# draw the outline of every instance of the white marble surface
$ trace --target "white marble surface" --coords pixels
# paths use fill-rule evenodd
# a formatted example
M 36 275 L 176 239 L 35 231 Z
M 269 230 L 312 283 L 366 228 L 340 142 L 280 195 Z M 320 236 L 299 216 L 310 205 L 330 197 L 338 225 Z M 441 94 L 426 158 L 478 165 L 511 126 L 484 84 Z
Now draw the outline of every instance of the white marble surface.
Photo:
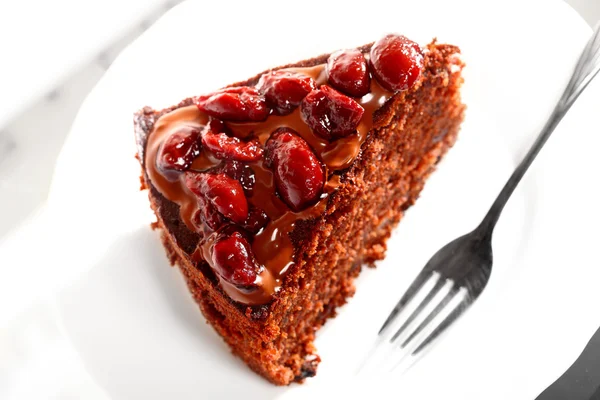
M 122 35 L 108 45 L 103 44 L 105 40 L 96 39 L 96 53 L 89 55 L 89 49 L 81 50 L 79 63 L 69 61 L 60 65 L 61 71 L 68 72 L 77 64 L 79 68 L 74 70 L 65 81 L 61 77 L 61 72 L 44 74 L 44 83 L 39 83 L 37 95 L 29 94 L 19 102 L 38 97 L 40 98 L 20 111 L 15 118 L 3 123 L 5 116 L 17 110 L 0 107 L 0 200 L 1 207 L 0 216 L 0 241 L 10 230 L 14 229 L 43 204 L 47 196 L 55 161 L 81 103 L 122 49 L 133 40 L 160 16 L 165 11 L 182 0 L 156 1 L 149 2 L 145 12 L 136 9 L 139 14 L 137 19 L 129 22 L 129 26 L 116 28 Z M 6 99 L 3 83 L 9 75 L 2 73 L 0 85 L 3 89 L 2 99 Z M 55 86 L 51 89 L 46 88 L 51 81 Z M 64 28 L 56 35 L 64 35 Z M 72 49 L 73 53 L 78 49 Z M 53 68 L 59 69 L 58 65 Z
M 574 9 L 578 11 L 583 18 L 592 26 L 600 20 L 600 1 L 596 0 L 566 0 L 567 3 L 571 5 Z
M 142 31 L 143 27 L 136 23 L 104 52 L 89 60 L 63 84 L 23 111 L 9 123 L 0 126 L 0 247 L 7 233 L 24 224 L 43 207 L 52 174 L 53 165 L 81 101 L 96 83 L 117 53 Z M 85 370 L 80 360 L 56 322 L 54 311 L 48 303 L 40 302 L 9 322 L 0 320 L 0 399 L 108 399 L 102 390 L 95 385 Z M 600 19 L 600 0 L 568 0 L 570 4 L 591 24 Z M 160 14 L 156 12 L 140 20 L 150 22 Z M 5 267 L 0 258 L 0 268 Z
M 90 1 L 68 0 L 22 0 L 0 2 L 0 50 L 4 60 L 0 77 L 0 86 L 3 92 L 12 95 L 0 97 L 0 126 L 26 104 L 38 99 L 40 95 L 53 90 L 58 82 L 69 77 L 90 59 L 111 46 L 115 41 L 127 34 L 131 27 L 147 16 L 150 11 L 170 5 L 166 0 L 94 0 Z

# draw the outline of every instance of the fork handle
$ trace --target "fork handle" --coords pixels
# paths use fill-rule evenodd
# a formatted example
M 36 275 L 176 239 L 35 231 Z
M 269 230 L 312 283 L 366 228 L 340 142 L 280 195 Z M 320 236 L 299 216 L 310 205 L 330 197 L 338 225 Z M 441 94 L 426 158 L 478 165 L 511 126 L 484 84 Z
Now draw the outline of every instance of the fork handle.
M 575 101 L 592 80 L 600 71 L 600 22 L 595 27 L 592 35 L 581 55 L 576 65 L 570 80 L 561 97 L 545 125 L 530 149 L 508 180 L 482 221 L 476 230 L 484 237 L 490 239 L 494 228 L 504 207 L 517 186 L 528 169 L 552 133 Z

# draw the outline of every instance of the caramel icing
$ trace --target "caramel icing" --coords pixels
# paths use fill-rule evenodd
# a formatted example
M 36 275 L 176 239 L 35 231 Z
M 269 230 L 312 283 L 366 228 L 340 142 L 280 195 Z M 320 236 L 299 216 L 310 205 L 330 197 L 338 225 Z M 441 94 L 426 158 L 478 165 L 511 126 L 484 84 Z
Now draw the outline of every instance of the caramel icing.
M 372 79 L 370 93 L 357 100 L 365 111 L 356 133 L 330 142 L 314 133 L 302 118 L 299 106 L 291 114 L 283 116 L 272 115 L 262 122 L 237 123 L 226 122 L 235 137 L 244 138 L 255 136 L 264 146 L 273 131 L 281 127 L 288 127 L 294 130 L 308 143 L 325 166 L 327 180 L 322 195 L 317 203 L 299 212 L 294 212 L 277 196 L 273 173 L 264 165 L 263 160 L 248 163 L 254 172 L 255 182 L 252 195 L 248 197 L 248 203 L 264 210 L 269 218 L 267 225 L 251 238 L 251 244 L 256 260 L 263 266 L 257 281 L 258 287 L 251 290 L 237 287 L 219 277 L 222 288 L 233 300 L 251 305 L 266 304 L 280 288 L 284 274 L 294 263 L 294 247 L 289 236 L 298 221 L 319 217 L 325 210 L 329 196 L 339 186 L 339 171 L 349 168 L 360 153 L 361 147 L 373 125 L 373 114 L 393 95 Z M 174 178 L 163 175 L 156 167 L 157 154 L 164 140 L 174 132 L 184 129 L 201 131 L 210 118 L 195 106 L 191 105 L 179 108 L 159 118 L 148 138 L 145 162 L 148 177 L 154 186 L 164 197 L 180 206 L 181 219 L 191 231 L 199 231 L 192 221 L 198 206 L 196 198 L 187 188 L 181 175 Z M 194 263 L 211 262 L 211 250 L 216 234 L 205 226 L 198 248 L 190 257 Z M 194 161 L 190 171 L 206 171 L 219 165 L 221 161 L 204 149 Z M 290 70 L 310 76 L 320 85 L 326 83 L 326 73 L 325 64 L 308 68 L 290 68 Z

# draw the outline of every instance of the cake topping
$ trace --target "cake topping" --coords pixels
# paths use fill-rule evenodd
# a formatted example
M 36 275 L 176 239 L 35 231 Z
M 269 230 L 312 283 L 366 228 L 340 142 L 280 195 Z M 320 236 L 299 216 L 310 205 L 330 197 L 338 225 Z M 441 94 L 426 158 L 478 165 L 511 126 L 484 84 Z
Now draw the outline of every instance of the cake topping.
M 254 234 L 258 233 L 268 222 L 269 218 L 265 211 L 260 208 L 251 205 L 249 209 L 248 216 L 242 225 L 243 228 L 247 231 Z
M 272 108 L 275 114 L 280 115 L 286 115 L 292 112 L 302 101 L 307 94 L 316 88 L 316 83 L 311 77 L 291 71 L 281 70 L 265 73 L 260 79 L 257 85 L 257 89 L 264 95 L 268 105 Z
M 219 275 L 228 282 L 241 288 L 246 288 L 253 290 L 259 279 L 259 273 L 262 268 L 257 262 L 254 256 L 248 241 L 240 231 L 229 229 L 225 229 L 217 234 L 210 252 L 213 267 Z
M 318 217 L 325 211 L 329 197 L 340 183 L 338 171 L 351 167 L 376 120 L 376 112 L 396 91 L 411 88 L 421 73 L 424 58 L 417 45 L 402 36 L 389 35 L 372 46 L 369 65 L 366 55 L 357 50 L 346 50 L 333 53 L 325 64 L 307 68 L 291 68 L 268 72 L 261 76 L 256 86 L 229 87 L 194 99 L 195 105 L 178 108 L 157 120 L 149 137 L 145 156 L 148 176 L 154 186 L 167 199 L 179 205 L 181 218 L 187 227 L 200 235 L 199 247 L 190 256 L 193 262 L 209 264 L 216 273 L 222 288 L 233 300 L 249 304 L 266 304 L 280 287 L 285 272 L 294 265 L 294 248 L 290 236 L 299 221 Z
M 214 172 L 221 172 L 240 183 L 246 196 L 252 197 L 255 180 L 254 172 L 248 164 L 236 161 L 226 161 L 211 169 Z
M 208 150 L 218 159 L 239 161 L 243 162 L 256 161 L 262 157 L 263 150 L 260 146 L 259 142 L 255 139 L 244 142 L 238 138 L 231 135 L 223 122 L 212 119 L 206 126 L 202 133 L 202 145 Z
M 192 222 L 197 231 L 202 232 L 206 230 L 204 225 L 205 223 L 209 230 L 215 231 L 224 224 L 224 217 L 213 207 L 211 203 L 206 200 L 204 196 L 198 196 L 196 203 L 197 207 L 192 217 Z
M 211 204 L 220 214 L 236 223 L 241 224 L 245 222 L 248 215 L 248 204 L 242 187 L 240 182 L 222 173 L 215 174 L 191 172 L 185 172 L 185 183 L 188 189 L 195 195 Z
M 184 171 L 190 168 L 195 158 L 199 156 L 200 152 L 200 145 L 198 139 L 200 134 L 199 130 L 189 127 L 185 127 L 175 132 L 168 137 L 162 145 L 156 160 L 157 166 L 163 174 L 173 180 L 177 179 L 178 174 L 174 171 Z
M 407 90 L 415 84 L 423 68 L 424 62 L 423 54 L 418 44 L 401 35 L 394 35 L 390 34 L 375 42 L 370 51 L 370 60 L 373 74 L 382 86 L 389 90 L 395 91 L 400 90 Z
M 329 84 L 336 89 L 348 95 L 355 97 L 361 97 L 367 94 L 370 88 L 370 78 L 366 60 L 362 52 L 356 49 L 344 50 L 333 53 L 328 59 L 327 64 L 327 72 Z
M 198 108 L 210 116 L 220 119 L 234 121 L 262 121 L 266 119 L 269 113 L 264 97 L 260 94 L 256 88 L 246 87 L 229 87 L 217 91 L 208 95 L 198 96 L 195 100 Z
M 364 108 L 355 100 L 345 95 L 326 85 L 322 85 L 319 89 L 313 91 L 306 96 L 302 103 L 301 110 L 304 119 L 308 126 L 317 134 L 329 140 L 340 137 L 344 137 L 356 132 L 358 126 L 364 113 Z
M 296 132 L 289 128 L 284 127 L 275 131 L 267 143 L 266 166 L 272 167 L 278 192 L 286 203 L 295 211 L 299 211 L 316 202 L 322 192 L 325 181 L 325 177 L 323 167 L 310 147 Z

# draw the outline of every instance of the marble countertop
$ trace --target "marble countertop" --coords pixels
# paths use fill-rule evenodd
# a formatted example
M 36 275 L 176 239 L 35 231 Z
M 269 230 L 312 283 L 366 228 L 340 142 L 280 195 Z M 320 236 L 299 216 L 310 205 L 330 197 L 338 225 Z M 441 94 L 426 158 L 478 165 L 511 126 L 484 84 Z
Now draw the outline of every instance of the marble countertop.
M 78 21 L 68 18 L 53 31 L 47 24 L 58 14 L 77 2 L 61 0 L 57 2 L 36 2 L 37 12 L 29 24 L 15 23 L 26 18 L 31 1 L 15 2 L 11 6 L 6 3 L 0 4 L 0 37 L 8 37 L 9 33 L 23 37 L 22 42 L 0 41 L 0 51 L 6 59 L 15 58 L 15 62 L 4 63 L 0 80 L 3 96 L 0 96 L 0 196 L 3 206 L 0 212 L 0 243 L 8 232 L 15 229 L 34 213 L 46 200 L 55 162 L 81 103 L 119 53 L 167 10 L 182 0 L 161 0 L 122 2 L 111 0 L 95 7 L 73 8 L 68 15 L 81 11 Z M 38 50 L 48 51 L 48 43 L 53 53 L 53 57 L 44 56 L 44 68 L 38 68 L 34 74 L 27 69 L 34 63 L 30 56 L 39 59 Z M 29 29 L 39 23 L 39 29 L 47 31 L 47 35 L 39 43 Z M 70 40 L 68 46 L 57 46 L 68 36 L 86 37 L 83 41 Z M 102 29 L 102 23 L 115 28 L 110 30 Z M 81 35 L 71 35 L 71 32 L 80 28 Z M 23 47 L 34 49 L 29 52 L 18 51 Z M 28 66 L 22 73 L 18 73 L 22 65 Z M 121 3 L 128 6 L 119 9 Z
M 164 0 L 132 0 L 126 1 L 114 0 L 92 1 L 63 0 L 39 1 L 27 0 L 23 1 L 9 1 L 0 3 L 0 38 L 18 38 L 18 40 L 0 40 L 0 51 L 7 62 L 3 62 L 0 84 L 4 95 L 9 92 L 10 96 L 0 96 L 0 126 L 18 113 L 26 104 L 38 99 L 41 94 L 52 92 L 60 81 L 67 79 L 90 59 L 107 50 L 117 41 L 128 34 L 131 28 L 143 20 L 150 10 L 163 7 L 169 3 Z

